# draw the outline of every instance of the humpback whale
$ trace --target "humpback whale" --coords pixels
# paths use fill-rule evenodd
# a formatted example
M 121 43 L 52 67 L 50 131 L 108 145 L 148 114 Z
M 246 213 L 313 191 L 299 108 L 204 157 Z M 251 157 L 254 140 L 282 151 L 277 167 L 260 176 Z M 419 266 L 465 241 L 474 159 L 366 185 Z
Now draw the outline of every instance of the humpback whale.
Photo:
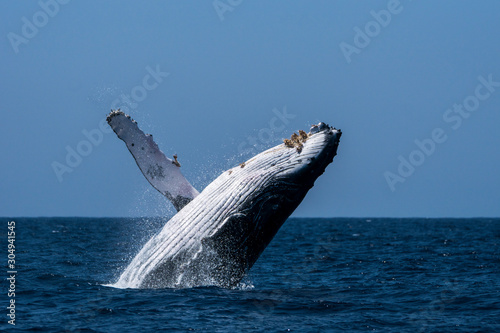
M 306 194 L 313 186 L 315 181 L 332 161 L 337 152 L 341 131 L 324 123 L 311 126 L 309 132 L 299 131 L 283 142 L 224 172 L 199 193 L 180 172 L 180 164 L 175 155 L 173 160 L 165 156 L 149 134 L 145 134 L 131 117 L 118 110 L 112 110 L 106 120 L 120 139 L 124 141 L 143 174 L 151 185 L 170 200 L 178 212 L 165 224 L 161 230 L 147 242 L 123 272 L 114 286 L 121 288 L 184 288 L 209 285 L 227 288 L 235 287 L 256 261 L 282 225 L 303 200 Z

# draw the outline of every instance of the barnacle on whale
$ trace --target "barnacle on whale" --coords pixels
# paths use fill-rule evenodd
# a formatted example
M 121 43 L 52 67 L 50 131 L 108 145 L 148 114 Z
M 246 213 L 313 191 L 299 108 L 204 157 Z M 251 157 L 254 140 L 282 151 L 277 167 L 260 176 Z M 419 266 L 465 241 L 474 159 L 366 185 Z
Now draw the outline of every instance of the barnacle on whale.
M 180 164 L 177 159 L 178 157 L 176 153 L 174 156 L 173 154 L 174 161 L 171 163 L 177 166 L 178 167 L 182 166 Z
M 302 142 L 306 142 L 308 138 L 308 134 L 304 131 L 303 130 L 299 130 L 299 136 Z
M 286 147 L 292 148 L 294 147 L 294 143 L 289 139 L 284 139 L 284 143 Z
M 301 130 L 299 130 L 299 134 L 295 133 L 292 134 L 290 139 L 284 139 L 284 143 L 286 147 L 291 148 L 296 148 L 298 152 L 301 152 L 303 147 L 303 143 L 305 143 L 309 137 L 309 136 L 305 131 Z

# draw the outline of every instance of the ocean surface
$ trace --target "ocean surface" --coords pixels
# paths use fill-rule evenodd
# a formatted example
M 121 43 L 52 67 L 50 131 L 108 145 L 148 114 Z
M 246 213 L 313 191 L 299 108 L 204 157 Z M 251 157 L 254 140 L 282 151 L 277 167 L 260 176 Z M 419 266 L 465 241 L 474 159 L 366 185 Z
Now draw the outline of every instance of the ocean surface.
M 305 219 L 291 218 L 284 225 L 239 287 L 231 290 L 212 287 L 149 290 L 117 289 L 106 285 L 114 282 L 143 244 L 166 223 L 164 219 L 84 218 L 1 218 L 0 235 L 3 261 L 0 331 L 95 332 L 189 332 L 500 332 L 500 219 L 359 219 L 353 218 Z M 8 268 L 8 221 L 15 221 L 15 267 Z M 9 303 L 15 299 L 15 326 L 8 324 Z M 15 282 L 7 280 L 11 268 L 15 269 Z M 9 287 L 15 287 L 15 296 L 8 297 Z

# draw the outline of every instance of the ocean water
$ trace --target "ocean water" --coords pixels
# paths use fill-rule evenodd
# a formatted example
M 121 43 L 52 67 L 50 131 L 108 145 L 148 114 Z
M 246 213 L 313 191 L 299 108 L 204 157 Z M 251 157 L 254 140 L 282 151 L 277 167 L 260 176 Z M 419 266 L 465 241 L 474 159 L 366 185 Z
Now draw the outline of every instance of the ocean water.
M 121 272 L 146 241 L 166 222 L 162 219 L 84 218 L 2 218 L 0 234 L 3 262 L 0 331 L 94 332 L 174 331 L 226 332 L 500 332 L 500 219 L 357 219 L 343 218 L 321 219 L 289 219 L 238 288 L 231 290 L 211 287 L 147 290 L 117 289 L 105 285 L 116 281 Z M 15 297 L 8 297 L 9 282 L 7 222 L 15 220 Z M 9 302 L 15 298 L 15 326 L 8 324 Z

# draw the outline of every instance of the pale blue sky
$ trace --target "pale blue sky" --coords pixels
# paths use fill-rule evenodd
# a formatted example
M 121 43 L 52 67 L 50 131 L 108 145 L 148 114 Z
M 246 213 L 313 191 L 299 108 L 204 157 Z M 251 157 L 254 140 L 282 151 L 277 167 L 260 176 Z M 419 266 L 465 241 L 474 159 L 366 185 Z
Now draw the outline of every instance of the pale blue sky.
M 319 1 L 67 1 L 45 0 L 0 2 L 0 68 L 1 82 L 0 97 L 2 157 L 0 168 L 0 216 L 123 216 L 172 215 L 171 205 L 146 182 L 122 142 L 98 126 L 116 100 L 136 119 L 143 130 L 152 134 L 166 155 L 178 154 L 184 173 L 200 191 L 222 171 L 250 158 L 248 136 L 256 137 L 255 153 L 277 144 L 296 131 L 323 120 L 344 132 L 337 156 L 293 216 L 407 216 L 440 217 L 500 216 L 500 130 L 500 32 L 500 2 L 496 1 Z M 68 148 L 88 155 L 67 162 Z M 66 172 L 56 175 L 53 165 L 66 166 Z M 285 122 L 276 115 L 284 110 L 290 115 Z M 87 139 L 83 131 L 94 134 L 94 144 Z M 130 103 L 123 102 L 122 94 L 130 96 Z M 433 130 L 439 142 L 431 144 Z M 160 71 L 155 80 L 149 72 Z M 267 137 L 274 124 L 273 138 Z M 415 140 L 426 144 L 420 149 Z

